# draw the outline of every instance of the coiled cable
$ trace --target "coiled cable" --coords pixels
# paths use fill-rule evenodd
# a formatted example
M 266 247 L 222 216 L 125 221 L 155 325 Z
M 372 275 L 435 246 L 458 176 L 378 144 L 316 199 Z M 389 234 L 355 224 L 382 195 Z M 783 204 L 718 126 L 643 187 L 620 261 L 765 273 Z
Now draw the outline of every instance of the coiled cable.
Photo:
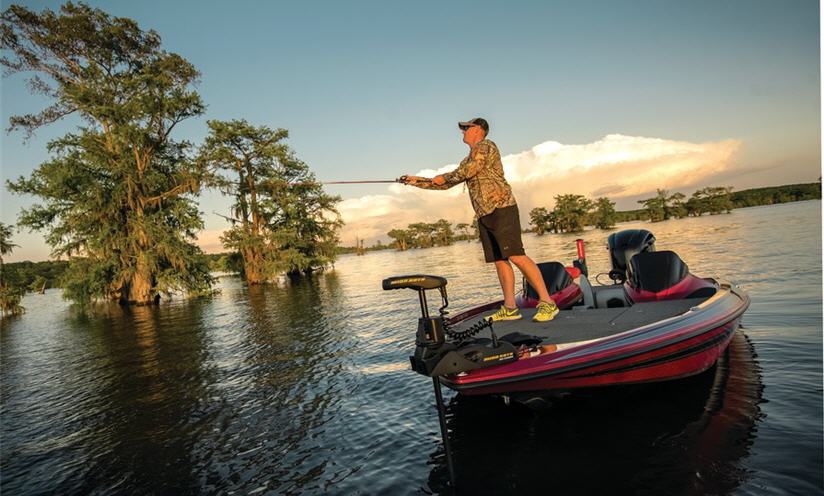
M 446 335 L 459 343 L 477 334 L 484 329 L 488 328 L 492 329 L 492 321 L 485 319 L 480 320 L 466 329 L 461 331 L 456 331 L 452 329 L 452 325 L 448 317 L 449 313 L 446 309 L 448 306 L 448 301 L 444 290 L 440 287 L 443 304 L 438 310 L 443 323 L 443 328 Z

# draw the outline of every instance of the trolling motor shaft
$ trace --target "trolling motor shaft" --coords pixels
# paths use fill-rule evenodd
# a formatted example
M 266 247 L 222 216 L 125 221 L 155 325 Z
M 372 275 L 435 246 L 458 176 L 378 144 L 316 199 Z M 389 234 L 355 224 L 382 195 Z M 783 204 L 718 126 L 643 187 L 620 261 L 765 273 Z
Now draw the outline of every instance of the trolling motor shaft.
M 420 349 L 430 350 L 434 351 L 445 344 L 445 331 L 443 313 L 448 304 L 445 287 L 447 283 L 447 279 L 437 276 L 417 275 L 413 276 L 404 276 L 385 279 L 382 284 L 384 290 L 409 288 L 417 290 L 421 307 L 422 316 L 419 320 L 418 330 L 416 338 L 416 357 Z M 451 486 L 455 487 L 455 474 L 446 420 L 446 415 L 439 378 L 436 374 L 432 378 L 440 429 L 445 450 Z M 430 319 L 426 299 L 425 290 L 438 288 L 444 304 L 440 310 L 440 316 Z M 411 356 L 413 369 L 415 369 L 415 359 Z
M 516 348 L 509 342 L 498 339 L 493 330 L 491 321 L 484 319 L 469 327 L 460 331 L 453 330 L 447 315 L 448 299 L 446 289 L 447 280 L 443 277 L 417 274 L 413 275 L 391 277 L 383 280 L 382 286 L 384 290 L 408 288 L 417 291 L 421 309 L 416 336 L 416 347 L 414 355 L 409 358 L 414 371 L 432 378 L 442 437 L 444 444 L 450 476 L 450 482 L 455 488 L 455 478 L 439 376 L 467 371 L 482 367 L 496 365 L 515 361 L 519 357 Z M 436 317 L 430 316 L 426 297 L 426 290 L 438 289 L 442 304 Z M 485 328 L 490 328 L 492 346 L 467 340 Z

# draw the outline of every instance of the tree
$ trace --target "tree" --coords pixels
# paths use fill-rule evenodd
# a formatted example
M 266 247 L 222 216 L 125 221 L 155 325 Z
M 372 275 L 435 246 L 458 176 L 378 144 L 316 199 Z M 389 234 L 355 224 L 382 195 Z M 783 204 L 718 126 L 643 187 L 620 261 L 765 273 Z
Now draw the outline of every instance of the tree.
M 686 216 L 689 211 L 688 207 L 683 201 L 685 197 L 682 193 L 676 193 L 670 196 L 667 190 L 662 189 L 658 189 L 655 197 L 637 201 L 645 206 L 649 220 L 655 222 L 666 220 L 675 217 L 680 218 Z
M 480 235 L 480 231 L 478 219 L 474 217 L 471 226 L 473 230 L 473 238 L 475 239 L 479 239 Z
M 444 219 L 439 219 L 436 223 L 432 224 L 434 232 L 434 237 L 438 246 L 446 246 L 451 245 L 454 234 L 451 227 L 451 223 Z
M 42 292 L 46 289 L 47 285 L 47 281 L 45 277 L 41 275 L 36 275 L 28 287 L 29 290 L 35 292 Z
M 58 13 L 46 9 L 41 14 L 13 4 L 2 13 L 1 46 L 13 57 L 0 59 L 8 73 L 33 73 L 28 87 L 52 100 L 52 104 L 37 114 L 10 117 L 10 130 L 21 129 L 29 136 L 36 130 L 73 113 L 84 122 L 80 128 L 48 144 L 53 158 L 39 166 L 30 177 L 8 183 L 10 191 L 38 196 L 42 203 L 21 212 L 19 224 L 45 233 L 54 255 L 72 256 L 64 295 L 79 301 L 101 298 L 119 299 L 121 303 L 147 304 L 158 301 L 161 294 L 179 290 L 194 292 L 207 290 L 211 283 L 206 261 L 193 241 L 203 222 L 191 196 L 197 194 L 206 172 L 188 157 L 189 143 L 173 141 L 171 134 L 178 124 L 205 111 L 200 97 L 191 87 L 199 75 L 195 68 L 179 55 L 162 50 L 160 37 L 155 31 L 143 31 L 131 19 L 117 18 L 84 4 L 65 3 Z
M 647 211 L 650 222 L 656 222 L 666 220 L 666 191 L 658 189 L 655 197 L 637 201 L 642 204 L 643 204 Z
M 432 224 L 419 222 L 421 223 L 408 224 L 408 231 L 410 232 L 413 246 L 417 248 L 428 248 L 434 246 L 434 225 Z
M 709 211 L 708 201 L 706 191 L 703 189 L 694 192 L 686 203 L 685 206 L 688 215 L 698 217 Z
M 530 212 L 530 223 L 533 227 L 533 231 L 536 235 L 541 236 L 549 230 L 549 213 L 545 207 L 535 207 Z
M 400 251 L 404 251 L 408 249 L 412 237 L 411 233 L 407 230 L 399 229 L 393 229 L 386 234 L 393 239 L 397 249 Z
M 556 204 L 552 211 L 555 215 L 554 223 L 559 231 L 570 233 L 583 231 L 588 215 L 593 207 L 592 201 L 581 195 L 565 194 L 565 195 L 555 195 Z
M 10 254 L 17 245 L 12 243 L 12 227 L 0 222 L 0 310 L 4 316 L 9 315 L 16 315 L 24 312 L 24 308 L 20 304 L 22 298 L 25 293 L 25 288 L 11 281 L 7 280 L 7 272 L 4 267 L 3 256 Z
M 220 175 L 214 180 L 224 193 L 234 197 L 232 227 L 220 237 L 225 247 L 236 250 L 242 257 L 245 278 L 250 285 L 271 281 L 279 272 L 296 275 L 324 267 L 334 261 L 337 231 L 342 224 L 339 214 L 335 207 L 341 198 L 325 194 L 320 184 L 316 182 L 307 165 L 297 159 L 285 142 L 289 133 L 283 129 L 273 130 L 265 126 L 254 127 L 244 120 L 208 121 L 210 132 L 199 154 L 198 161 L 228 175 Z
M 595 202 L 594 207 L 595 209 L 592 215 L 591 221 L 598 229 L 609 229 L 614 227 L 616 222 L 617 217 L 615 209 L 615 203 L 604 197 L 600 197 Z
M 460 231 L 462 239 L 466 239 L 468 243 L 471 239 L 471 237 L 469 233 L 469 229 L 471 225 L 467 223 L 460 223 L 456 224 L 456 230 Z
M 722 213 L 723 212 L 730 213 L 733 208 L 733 204 L 731 198 L 732 187 L 708 187 L 704 189 L 707 200 L 709 213 L 713 215 Z

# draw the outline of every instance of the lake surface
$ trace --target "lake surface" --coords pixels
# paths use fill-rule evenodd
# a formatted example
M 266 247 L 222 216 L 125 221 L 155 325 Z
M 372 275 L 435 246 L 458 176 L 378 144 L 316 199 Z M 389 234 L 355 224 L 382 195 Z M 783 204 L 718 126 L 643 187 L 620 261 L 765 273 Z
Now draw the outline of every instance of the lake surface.
M 0 335 L 1 410 L 0 483 L 4 494 L 430 494 L 450 491 L 430 380 L 409 370 L 407 355 L 413 350 L 418 304 L 413 291 L 381 291 L 383 277 L 419 272 L 447 276 L 451 311 L 500 297 L 493 267 L 483 263 L 480 244 L 461 242 L 453 246 L 405 252 L 386 251 L 340 258 L 334 270 L 303 281 L 248 288 L 236 277 L 223 277 L 218 296 L 190 301 L 176 300 L 151 308 L 107 307 L 91 317 L 78 313 L 55 291 L 25 297 L 26 315 L 4 321 Z M 657 236 L 657 248 L 677 251 L 697 275 L 727 278 L 748 291 L 753 301 L 727 354 L 715 367 L 695 378 L 656 385 L 601 389 L 568 396 L 540 413 L 496 399 L 445 395 L 460 494 L 818 494 L 823 492 L 821 206 L 820 201 L 735 210 L 732 214 L 618 226 L 649 229 Z M 539 261 L 558 260 L 568 264 L 575 255 L 575 235 L 525 235 L 526 252 Z M 607 271 L 606 231 L 587 231 L 588 263 L 592 274 Z

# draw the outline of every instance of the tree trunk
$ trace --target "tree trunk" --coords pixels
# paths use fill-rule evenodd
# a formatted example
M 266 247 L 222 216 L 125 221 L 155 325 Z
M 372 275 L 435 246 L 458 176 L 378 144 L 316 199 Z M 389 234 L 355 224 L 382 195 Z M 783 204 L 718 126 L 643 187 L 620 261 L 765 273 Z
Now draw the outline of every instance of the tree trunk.
M 154 298 L 153 289 L 153 278 L 147 266 L 140 261 L 137 268 L 130 278 L 123 286 L 120 293 L 120 304 L 125 305 L 131 304 L 142 305 L 147 305 L 157 303 L 157 299 Z
M 243 259 L 244 271 L 245 277 L 248 284 L 261 284 L 266 282 L 266 276 L 264 272 L 263 261 L 263 253 L 258 249 L 249 248 L 241 251 Z

